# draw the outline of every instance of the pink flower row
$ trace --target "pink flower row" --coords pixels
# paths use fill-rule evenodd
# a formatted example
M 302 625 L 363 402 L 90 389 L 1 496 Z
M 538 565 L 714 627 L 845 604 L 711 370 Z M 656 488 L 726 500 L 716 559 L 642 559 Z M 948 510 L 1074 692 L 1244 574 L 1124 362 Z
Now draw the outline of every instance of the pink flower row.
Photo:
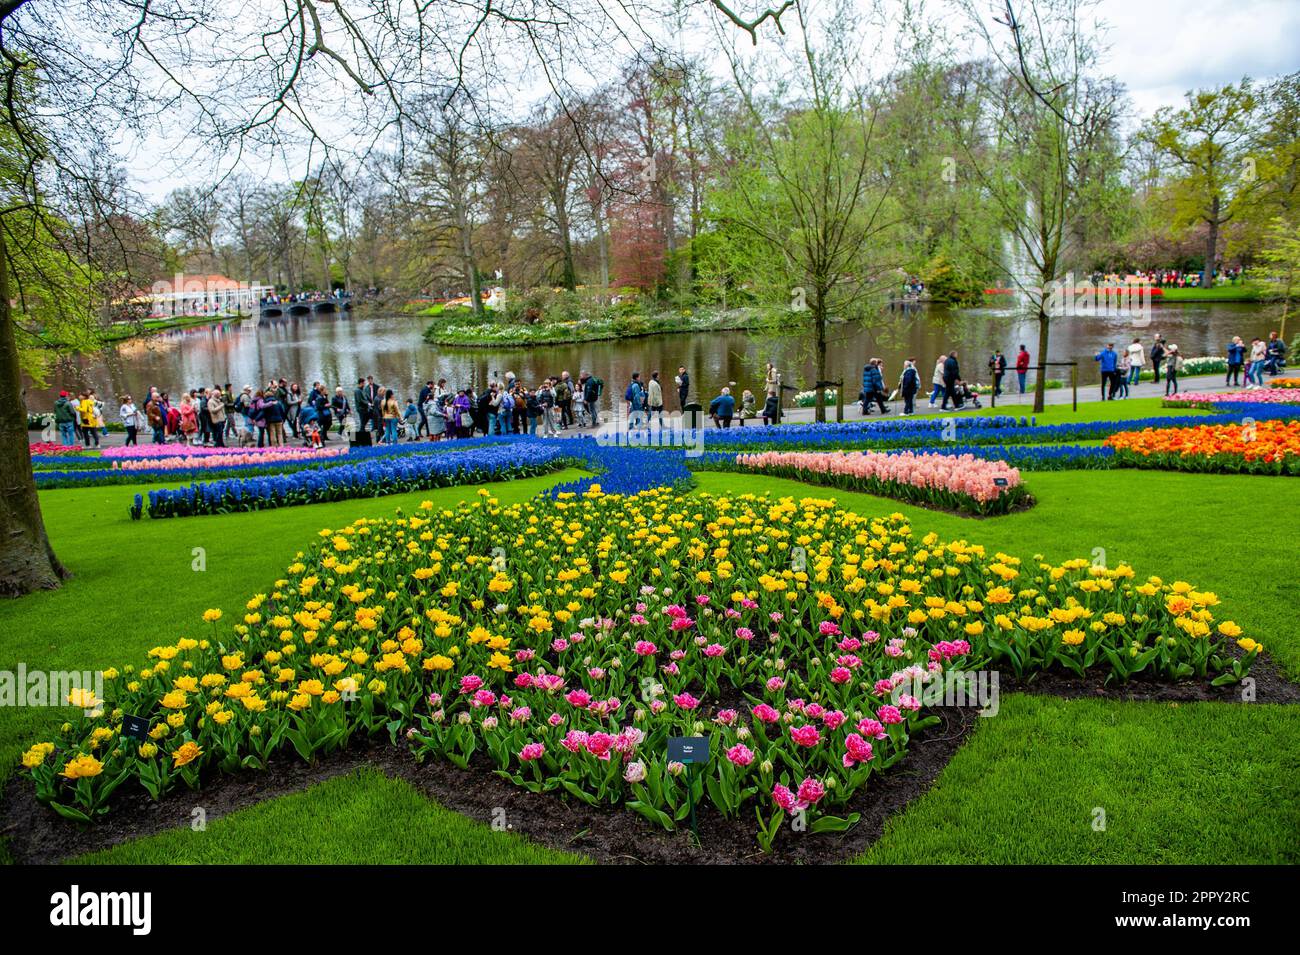
M 269 465 L 320 459 L 336 456 L 347 452 L 345 448 L 301 449 L 274 448 L 271 453 L 250 454 L 242 453 L 201 457 L 167 456 L 114 461 L 112 465 L 114 469 L 126 471 L 183 468 L 200 468 L 217 469 L 240 465 Z
M 104 449 L 101 456 L 105 458 L 207 457 L 251 456 L 256 457 L 291 451 L 298 451 L 320 455 L 322 451 L 313 452 L 308 448 L 288 449 L 282 446 L 247 447 L 211 447 L 190 445 L 179 443 L 162 445 L 148 444 L 109 447 Z M 344 449 L 341 447 L 324 449 L 332 454 L 342 453 Z
M 1228 402 L 1240 402 L 1278 404 L 1300 404 L 1300 390 L 1276 388 L 1259 388 L 1235 392 L 1199 392 L 1181 393 L 1166 400 L 1170 403 L 1209 404 Z
M 738 455 L 736 464 L 753 469 L 784 468 L 878 480 L 961 493 L 982 502 L 992 501 L 1021 483 L 1019 471 L 1005 462 L 986 460 L 969 455 L 958 456 L 916 452 L 884 453 L 868 452 L 767 452 Z

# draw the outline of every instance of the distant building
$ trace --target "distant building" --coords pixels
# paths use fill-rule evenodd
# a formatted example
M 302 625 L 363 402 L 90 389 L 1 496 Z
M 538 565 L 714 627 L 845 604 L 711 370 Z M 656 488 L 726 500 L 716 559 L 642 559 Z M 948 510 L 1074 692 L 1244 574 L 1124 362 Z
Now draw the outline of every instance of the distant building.
M 141 295 L 136 301 L 148 300 L 151 316 L 185 316 L 189 315 L 255 313 L 260 299 L 275 291 L 271 285 L 254 285 L 234 280 L 220 274 L 192 275 L 178 273 L 171 279 L 161 279 L 153 283 L 149 292 Z

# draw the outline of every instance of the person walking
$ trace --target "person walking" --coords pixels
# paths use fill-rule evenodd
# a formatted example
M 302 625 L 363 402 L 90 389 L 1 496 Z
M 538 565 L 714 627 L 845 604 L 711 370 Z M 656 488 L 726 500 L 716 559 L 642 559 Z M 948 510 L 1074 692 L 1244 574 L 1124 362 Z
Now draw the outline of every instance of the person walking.
M 944 381 L 944 371 L 946 363 L 946 356 L 941 355 L 936 361 L 932 375 L 932 389 L 929 401 L 929 407 L 934 408 L 936 403 L 945 392 Z
M 773 362 L 769 361 L 767 364 L 765 378 L 765 387 L 767 396 L 775 395 L 779 397 L 780 387 L 780 376 Z
M 1026 390 L 1026 385 L 1027 373 L 1030 367 L 1031 357 L 1024 344 L 1020 344 L 1015 363 L 1015 368 L 1018 381 L 1019 393 L 1024 394 Z
M 560 416 L 560 429 L 565 430 L 574 423 L 573 410 L 574 387 L 568 371 L 564 370 L 555 386 L 556 396 L 556 401 Z
M 421 389 L 418 395 L 419 424 L 417 428 L 417 435 L 422 432 L 429 435 L 429 419 L 427 409 L 435 393 L 434 382 L 429 379 Z
M 54 421 L 60 437 L 60 443 L 65 446 L 71 446 L 77 444 L 76 435 L 76 421 L 77 411 L 67 391 L 60 391 L 59 395 L 54 404 Z
M 371 414 L 371 426 L 377 435 L 384 428 L 381 404 L 384 399 L 384 392 L 374 381 L 373 376 L 367 376 L 365 389 Z
M 1264 380 L 1264 369 L 1266 358 L 1266 344 L 1257 337 L 1252 340 L 1250 352 L 1250 363 L 1247 370 L 1246 379 L 1248 388 L 1255 388 L 1262 387 Z
M 860 396 L 862 415 L 869 415 L 872 402 L 878 404 L 881 414 L 887 413 L 885 402 L 884 382 L 879 359 L 873 358 L 863 367 L 862 387 Z
M 590 423 L 592 428 L 598 427 L 598 402 L 603 391 L 604 383 L 602 379 L 595 375 L 584 372 L 585 378 L 582 386 L 585 406 L 590 418 Z
M 1153 343 L 1149 352 L 1153 371 L 1153 382 L 1159 384 L 1162 364 L 1166 353 L 1164 342 L 1161 336 L 1157 334 L 1154 339 Z
M 656 369 L 651 374 L 650 380 L 647 384 L 647 405 L 648 409 L 647 426 L 657 416 L 660 431 L 664 428 L 663 412 L 664 408 L 664 400 L 661 385 L 659 379 L 659 373 Z
M 942 370 L 943 400 L 940 410 L 947 410 L 949 400 L 953 401 L 954 410 L 960 409 L 962 405 L 962 400 L 955 389 L 960 378 L 960 373 L 957 350 L 952 350 L 943 362 Z
M 1115 351 L 1113 343 L 1109 343 L 1093 357 L 1098 363 L 1101 375 L 1101 400 L 1114 400 L 1118 387 L 1116 377 L 1118 366 L 1118 355 Z
M 379 411 L 380 417 L 383 423 L 384 443 L 390 445 L 396 445 L 398 441 L 398 422 L 402 414 L 402 410 L 391 389 L 387 389 L 381 400 Z
M 1127 385 L 1137 385 L 1140 381 L 1141 373 L 1145 363 L 1146 351 L 1139 338 L 1135 338 L 1126 350 L 1128 358 L 1128 368 Z M 1127 388 L 1124 394 L 1127 398 Z
M 1166 396 L 1178 394 L 1178 377 L 1183 365 L 1184 361 L 1179 353 L 1177 344 L 1169 344 L 1164 358 L 1166 375 Z
M 1226 350 L 1227 366 L 1227 373 L 1225 379 L 1225 386 L 1240 386 L 1240 378 L 1245 360 L 1246 347 L 1242 339 L 1235 335 Z
M 140 413 L 129 394 L 123 396 L 120 405 L 119 414 L 126 431 L 125 446 L 137 446 L 137 436 L 140 425 Z
M 537 391 L 537 397 L 538 405 L 541 411 L 540 421 L 543 437 L 556 437 L 558 432 L 555 426 L 553 410 L 555 406 L 555 394 L 549 379 L 544 379 Z
M 640 379 L 640 372 L 633 372 L 630 382 L 625 392 L 625 399 L 627 403 L 628 423 L 628 430 L 633 430 L 642 426 L 643 420 L 643 410 L 645 406 L 645 391 Z
M 285 399 L 286 421 L 293 436 L 298 439 L 301 435 L 298 420 L 302 405 L 304 400 L 300 384 L 295 381 L 288 387 Z
M 263 400 L 262 415 L 265 426 L 268 446 L 279 447 L 284 445 L 285 441 L 284 420 L 285 406 L 273 390 L 270 395 L 263 394 Z
M 996 349 L 987 362 L 993 384 L 993 393 L 995 397 L 1002 394 L 1001 383 L 1007 369 L 1007 361 L 1000 349 Z
M 353 397 L 353 407 L 356 417 L 356 430 L 358 434 L 368 428 L 373 418 L 373 410 L 365 378 L 359 378 Z
M 145 409 L 146 419 L 151 429 L 154 444 L 165 444 L 166 440 L 165 433 L 165 415 L 161 407 L 159 396 L 155 393 L 146 404 Z
M 1270 376 L 1279 375 L 1284 369 L 1284 363 L 1286 352 L 1286 346 L 1277 331 L 1271 331 L 1265 348 L 1266 356 L 1265 369 Z
M 352 412 L 348 401 L 342 386 L 337 386 L 333 397 L 330 403 L 333 419 L 337 424 L 339 437 L 343 436 Z
M 679 412 L 684 414 L 689 394 L 690 380 L 689 375 L 685 366 L 679 366 L 678 374 L 675 378 L 679 400 Z
M 180 414 L 180 428 L 184 442 L 191 445 L 195 443 L 195 438 L 199 431 L 198 415 L 195 405 L 195 397 L 188 393 L 183 395 L 179 406 Z
M 225 448 L 226 417 L 224 393 L 218 388 L 214 388 L 209 391 L 206 403 L 210 424 L 210 432 L 214 447 Z
M 904 402 L 904 407 L 900 415 L 905 416 L 913 415 L 915 397 L 919 389 L 919 375 L 913 358 L 907 358 L 899 382 L 899 393 Z
M 1117 397 L 1122 398 L 1128 398 L 1130 363 L 1130 357 L 1128 351 L 1126 350 L 1119 354 L 1119 360 L 1115 378 L 1118 385 L 1117 392 Z

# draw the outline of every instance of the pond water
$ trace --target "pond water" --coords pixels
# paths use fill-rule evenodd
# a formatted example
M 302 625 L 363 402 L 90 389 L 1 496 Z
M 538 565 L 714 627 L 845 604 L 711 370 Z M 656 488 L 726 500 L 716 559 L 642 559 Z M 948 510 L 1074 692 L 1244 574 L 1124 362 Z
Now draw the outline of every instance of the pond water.
M 128 341 L 96 353 L 63 360 L 51 373 L 45 388 L 28 387 L 27 401 L 30 411 L 48 411 L 59 390 L 92 387 L 109 404 L 124 392 L 140 397 L 152 384 L 172 393 L 214 383 L 257 386 L 271 377 L 344 386 L 349 396 L 359 376 L 373 375 L 382 387 L 393 387 L 401 401 L 414 396 L 425 379 L 445 377 L 453 387 L 481 383 L 511 370 L 528 385 L 546 375 L 591 370 L 606 380 L 606 399 L 621 395 L 632 372 L 660 370 L 669 409 L 677 407 L 671 383 L 679 365 L 686 365 L 694 382 L 693 393 L 706 401 L 723 385 L 734 382 L 761 395 L 764 362 L 775 359 L 786 383 L 810 389 L 814 381 L 807 344 L 801 337 L 736 331 L 668 335 L 561 346 L 478 349 L 434 347 L 420 339 L 428 319 L 360 311 L 350 316 L 215 323 Z M 832 327 L 828 362 L 831 380 L 845 375 L 856 397 L 863 363 L 872 356 L 884 359 L 888 384 L 896 382 L 904 358 L 915 357 L 926 383 L 938 354 L 957 348 L 965 377 L 985 381 L 987 356 L 998 346 L 1011 358 L 1022 341 L 1036 353 L 1036 325 L 1010 308 L 952 309 L 921 307 L 891 314 L 887 322 L 870 327 L 846 325 Z M 1232 335 L 1264 337 L 1270 328 L 1267 310 L 1253 304 L 1155 305 L 1149 327 L 1135 328 L 1132 320 L 1117 317 L 1061 318 L 1054 323 L 1048 361 L 1080 360 L 1080 383 L 1098 380 L 1091 356 L 1109 340 L 1120 346 L 1139 336 L 1148 343 L 1156 331 L 1179 346 L 1183 356 L 1221 355 Z M 1068 368 L 1049 375 L 1068 380 Z

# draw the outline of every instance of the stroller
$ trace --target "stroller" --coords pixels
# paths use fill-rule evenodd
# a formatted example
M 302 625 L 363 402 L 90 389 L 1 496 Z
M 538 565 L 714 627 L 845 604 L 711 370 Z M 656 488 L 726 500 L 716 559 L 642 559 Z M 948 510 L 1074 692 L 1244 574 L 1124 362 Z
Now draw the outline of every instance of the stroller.
M 300 436 L 304 447 L 316 449 L 322 446 L 320 415 L 309 405 L 304 405 L 299 412 L 298 425 Z

